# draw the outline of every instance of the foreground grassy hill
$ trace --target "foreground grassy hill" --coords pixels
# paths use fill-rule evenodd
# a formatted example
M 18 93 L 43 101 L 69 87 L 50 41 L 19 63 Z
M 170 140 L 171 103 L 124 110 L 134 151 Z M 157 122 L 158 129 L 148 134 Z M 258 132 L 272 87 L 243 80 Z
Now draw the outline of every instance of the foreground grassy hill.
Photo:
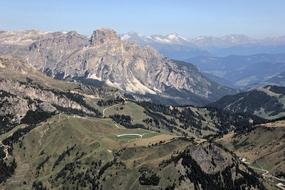
M 183 138 L 176 135 L 164 132 L 158 132 L 142 129 L 130 129 L 117 125 L 109 118 L 97 118 L 83 117 L 61 114 L 53 117 L 35 126 L 29 131 L 22 133 L 16 132 L 29 126 L 21 126 L 15 129 L 10 134 L 1 136 L 2 146 L 8 149 L 3 157 L 4 162 L 15 160 L 17 166 L 12 176 L 1 184 L 2 188 L 7 189 L 108 189 L 167 189 L 182 188 L 195 189 L 199 187 L 206 189 L 216 188 L 231 189 L 233 185 L 241 187 L 263 188 L 260 180 L 253 171 L 239 161 L 235 156 L 223 149 L 213 144 L 194 139 Z M 226 177 L 236 170 L 237 174 L 231 178 Z

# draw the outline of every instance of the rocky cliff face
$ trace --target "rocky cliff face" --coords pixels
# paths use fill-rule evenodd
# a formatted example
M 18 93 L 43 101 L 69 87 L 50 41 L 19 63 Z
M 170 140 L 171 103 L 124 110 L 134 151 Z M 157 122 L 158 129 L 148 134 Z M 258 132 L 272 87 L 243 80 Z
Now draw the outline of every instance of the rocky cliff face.
M 194 104 L 199 104 L 215 100 L 221 96 L 234 92 L 229 89 L 221 86 L 209 80 L 205 77 L 191 64 L 180 62 L 170 60 L 161 56 L 157 51 L 150 47 L 141 47 L 135 43 L 131 43 L 120 39 L 117 35 L 115 31 L 107 29 L 95 30 L 89 39 L 75 32 L 61 33 L 48 33 L 40 37 L 28 46 L 25 51 L 21 53 L 28 64 L 52 77 L 62 79 L 83 79 L 91 79 L 105 82 L 109 85 L 117 88 L 129 93 L 134 94 L 156 96 L 162 96 L 165 98 L 178 99 L 185 104 L 193 103 Z

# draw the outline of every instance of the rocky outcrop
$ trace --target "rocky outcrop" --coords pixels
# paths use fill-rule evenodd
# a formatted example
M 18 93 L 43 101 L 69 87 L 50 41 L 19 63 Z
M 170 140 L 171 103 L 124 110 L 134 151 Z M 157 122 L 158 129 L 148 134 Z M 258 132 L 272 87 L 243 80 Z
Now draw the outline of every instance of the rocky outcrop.
M 180 171 L 181 175 L 180 180 L 180 187 L 182 187 L 189 183 L 194 183 L 194 190 L 205 189 L 209 190 L 222 189 L 226 189 L 230 190 L 237 189 L 265 189 L 258 178 L 257 178 L 255 173 L 230 153 L 222 148 L 216 145 L 209 143 L 204 143 L 196 146 L 190 146 L 182 153 L 178 156 L 176 168 Z

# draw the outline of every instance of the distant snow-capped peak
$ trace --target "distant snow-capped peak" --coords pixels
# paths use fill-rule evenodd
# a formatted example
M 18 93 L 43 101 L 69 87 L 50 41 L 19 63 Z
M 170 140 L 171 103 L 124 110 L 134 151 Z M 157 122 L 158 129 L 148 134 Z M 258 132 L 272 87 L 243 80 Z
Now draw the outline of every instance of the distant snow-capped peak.
M 171 34 L 163 35 L 154 35 L 148 36 L 148 39 L 151 39 L 157 42 L 164 43 L 184 43 L 188 41 L 186 38 L 181 36 L 176 33 L 169 33 Z
M 121 34 L 121 39 L 124 40 L 133 40 L 137 41 L 152 42 L 160 43 L 175 44 L 183 43 L 187 42 L 187 40 L 186 38 L 181 36 L 176 33 L 172 33 L 165 35 L 148 35 L 148 36 L 137 33 L 132 32 L 130 33 L 126 33 L 122 35 Z

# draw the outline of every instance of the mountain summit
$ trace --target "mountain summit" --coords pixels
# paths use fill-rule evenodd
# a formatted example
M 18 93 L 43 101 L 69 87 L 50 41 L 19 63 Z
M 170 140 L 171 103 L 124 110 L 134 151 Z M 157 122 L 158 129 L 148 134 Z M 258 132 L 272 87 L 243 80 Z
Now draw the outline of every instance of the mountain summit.
M 119 38 L 114 30 L 103 28 L 101 29 L 99 29 L 93 32 L 92 36 L 91 34 L 90 43 L 91 45 L 107 43 L 113 41 L 118 41 L 119 39 Z

